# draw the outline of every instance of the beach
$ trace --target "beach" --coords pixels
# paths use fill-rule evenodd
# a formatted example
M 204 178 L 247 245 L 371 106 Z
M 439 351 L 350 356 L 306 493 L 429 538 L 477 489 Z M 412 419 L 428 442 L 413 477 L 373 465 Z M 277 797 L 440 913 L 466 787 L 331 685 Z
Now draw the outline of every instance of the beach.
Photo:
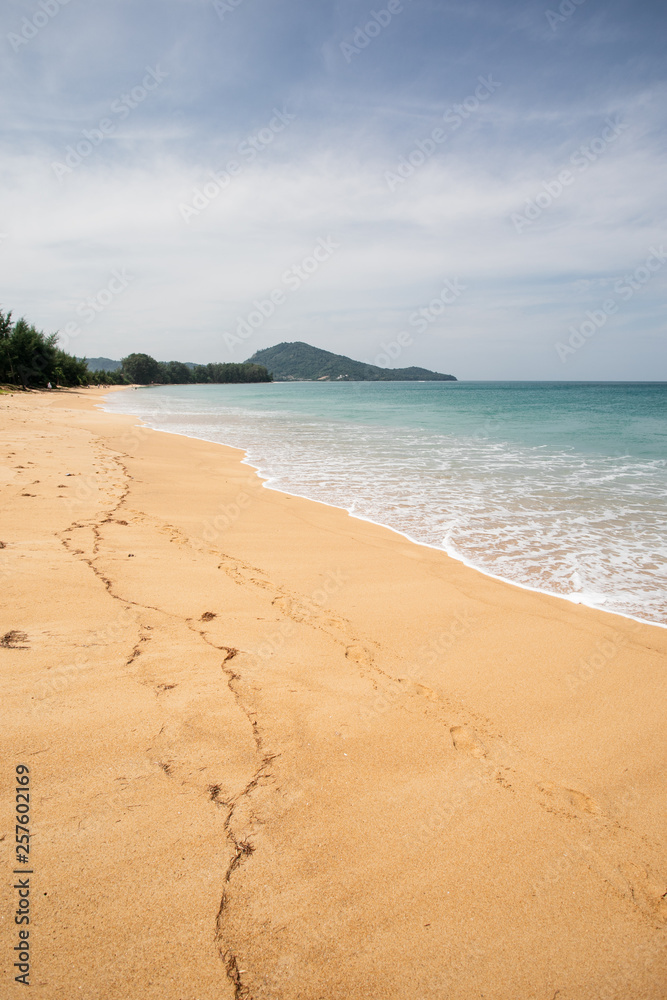
M 523 1000 L 655 1000 L 667 996 L 665 822 L 665 629 L 511 586 L 337 508 L 264 488 L 240 450 L 147 429 L 133 417 L 96 409 L 109 389 L 1 395 L 3 464 L 2 575 L 3 831 L 6 843 L 2 957 L 9 982 L 18 927 L 14 921 L 13 769 L 29 767 L 31 796 L 31 987 L 37 997 L 180 1000 L 245 997 L 261 1000 L 372 998 Z

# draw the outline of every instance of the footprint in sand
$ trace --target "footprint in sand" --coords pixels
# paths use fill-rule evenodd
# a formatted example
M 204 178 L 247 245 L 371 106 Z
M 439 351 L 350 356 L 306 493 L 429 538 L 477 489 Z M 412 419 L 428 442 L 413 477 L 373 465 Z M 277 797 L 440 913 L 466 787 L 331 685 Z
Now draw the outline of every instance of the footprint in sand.
M 649 874 L 645 867 L 631 862 L 625 862 L 620 865 L 619 870 L 627 881 L 634 901 L 641 899 L 659 922 L 667 922 L 667 892 L 663 883 L 659 883 L 657 879 L 649 877 Z
M 351 645 L 346 648 L 345 657 L 362 666 L 371 666 L 372 662 L 372 656 L 370 652 L 361 645 Z
M 399 677 L 397 679 L 399 683 L 405 686 L 407 692 L 423 697 L 430 701 L 435 702 L 439 700 L 438 694 L 430 688 L 418 682 L 415 682 L 406 678 Z
M 434 702 L 438 701 L 438 696 L 435 691 L 423 684 L 415 682 L 414 685 L 414 689 L 419 696 L 427 698 L 430 701 Z
M 468 727 L 462 726 L 450 727 L 450 732 L 454 746 L 459 751 L 476 758 L 481 758 L 486 756 L 486 749 L 473 730 Z
M 558 786 L 549 782 L 544 782 L 537 786 L 540 792 L 544 795 L 546 800 L 545 805 L 555 811 L 568 813 L 574 810 L 592 815 L 600 814 L 600 807 L 592 798 L 580 791 Z

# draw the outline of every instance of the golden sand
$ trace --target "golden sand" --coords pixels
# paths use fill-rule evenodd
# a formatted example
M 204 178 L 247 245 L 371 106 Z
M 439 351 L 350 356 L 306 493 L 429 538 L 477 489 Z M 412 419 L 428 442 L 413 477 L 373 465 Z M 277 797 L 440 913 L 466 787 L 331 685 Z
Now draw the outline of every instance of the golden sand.
M 342 511 L 266 489 L 236 450 L 141 428 L 134 418 L 97 411 L 104 390 L 0 396 L 3 512 L 0 539 L 1 611 L 3 908 L 1 996 L 23 995 L 14 981 L 14 768 L 29 765 L 31 784 L 31 997 L 48 1000 L 217 1000 L 235 997 L 256 1000 L 655 1000 L 667 996 L 665 813 L 665 630 L 512 587 Z

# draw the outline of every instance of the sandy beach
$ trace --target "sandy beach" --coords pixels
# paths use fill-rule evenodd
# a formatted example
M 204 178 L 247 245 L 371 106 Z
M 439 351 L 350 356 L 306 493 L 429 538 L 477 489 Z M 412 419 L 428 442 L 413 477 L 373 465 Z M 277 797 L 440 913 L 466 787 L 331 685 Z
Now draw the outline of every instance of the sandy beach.
M 2 927 L 3 996 L 21 995 L 14 981 L 14 769 L 29 766 L 31 794 L 31 989 L 43 1000 L 218 1000 L 229 997 L 263 1000 L 656 1000 L 667 997 L 667 860 L 665 856 L 665 660 L 667 631 L 497 582 L 443 555 L 336 509 L 266 489 L 238 450 L 145 429 L 135 419 L 95 409 L 109 389 L 0 395 L 3 511 L 0 535 L 4 880 Z

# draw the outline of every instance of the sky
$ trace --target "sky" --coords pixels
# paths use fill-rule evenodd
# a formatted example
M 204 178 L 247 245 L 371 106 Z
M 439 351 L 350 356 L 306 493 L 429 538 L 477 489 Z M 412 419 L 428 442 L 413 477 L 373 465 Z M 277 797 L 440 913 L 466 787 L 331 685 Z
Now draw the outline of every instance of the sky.
M 59 335 L 61 346 L 78 356 L 114 358 L 139 350 L 165 361 L 244 361 L 258 350 L 295 339 L 385 367 L 417 365 L 471 379 L 664 380 L 667 259 L 665 0 L 394 0 L 4 0 L 0 14 L 0 101 L 0 308 Z

